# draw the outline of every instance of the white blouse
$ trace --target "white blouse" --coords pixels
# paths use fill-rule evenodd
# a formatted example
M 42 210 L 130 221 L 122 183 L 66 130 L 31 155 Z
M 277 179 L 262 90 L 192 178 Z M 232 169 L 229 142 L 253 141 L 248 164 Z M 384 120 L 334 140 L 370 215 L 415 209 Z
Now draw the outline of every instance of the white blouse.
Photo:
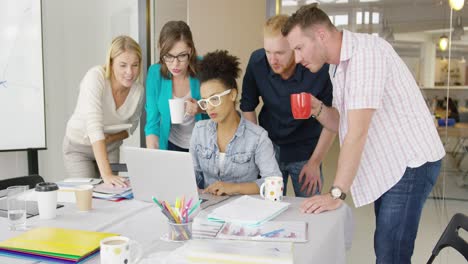
M 110 80 L 105 78 L 105 70 L 103 66 L 95 66 L 88 71 L 80 83 L 80 90 L 76 107 L 70 119 L 67 124 L 66 135 L 71 142 L 86 145 L 90 145 L 97 141 L 105 139 L 104 130 L 104 126 L 123 124 L 131 124 L 132 126 L 129 130 L 129 134 L 133 133 L 138 125 L 139 119 L 142 112 L 144 88 L 142 84 L 137 81 L 131 88 L 124 103 L 117 109 L 115 103 L 111 87 Z

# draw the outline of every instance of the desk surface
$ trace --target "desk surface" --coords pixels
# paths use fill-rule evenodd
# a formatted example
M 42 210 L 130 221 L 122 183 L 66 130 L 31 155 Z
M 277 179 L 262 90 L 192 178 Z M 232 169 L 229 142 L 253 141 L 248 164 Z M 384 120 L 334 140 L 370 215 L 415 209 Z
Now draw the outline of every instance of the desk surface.
M 468 123 L 457 123 L 453 126 L 449 127 L 441 126 L 437 127 L 438 132 L 440 136 L 445 136 L 446 131 L 449 137 L 466 138 L 468 138 Z
M 28 227 L 49 226 L 118 233 L 138 241 L 143 245 L 146 257 L 158 251 L 172 251 L 183 244 L 163 241 L 159 239 L 167 230 L 165 218 L 154 204 L 131 200 L 117 203 L 93 199 L 93 205 L 94 209 L 89 213 L 78 212 L 74 204 L 68 204 L 63 208 L 57 211 L 57 218 L 52 220 L 42 220 L 37 217 L 28 218 Z M 337 210 L 316 215 L 300 214 L 299 207 L 303 198 L 286 197 L 285 201 L 291 203 L 290 208 L 274 220 L 287 221 L 305 221 L 309 223 L 309 241 L 305 243 L 296 243 L 294 247 L 294 263 L 308 263 L 312 261 L 316 263 L 346 263 L 346 250 L 351 247 L 354 226 L 351 209 L 345 204 Z M 7 218 L 0 218 L 0 241 L 16 236 L 20 233 L 7 230 L 8 222 Z M 38 263 L 33 261 L 0 257 L 0 263 Z M 100 263 L 98 256 L 85 263 Z M 224 202 L 206 209 L 208 211 L 228 201 Z

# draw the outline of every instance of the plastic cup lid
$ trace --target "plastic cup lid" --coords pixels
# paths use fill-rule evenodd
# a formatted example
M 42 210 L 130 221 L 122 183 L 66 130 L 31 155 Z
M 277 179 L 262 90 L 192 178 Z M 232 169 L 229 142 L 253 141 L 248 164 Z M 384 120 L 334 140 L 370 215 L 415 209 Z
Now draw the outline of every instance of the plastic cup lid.
M 55 191 L 59 189 L 57 184 L 49 182 L 45 182 L 41 183 L 38 183 L 35 188 L 35 191 L 40 192 L 42 192 Z

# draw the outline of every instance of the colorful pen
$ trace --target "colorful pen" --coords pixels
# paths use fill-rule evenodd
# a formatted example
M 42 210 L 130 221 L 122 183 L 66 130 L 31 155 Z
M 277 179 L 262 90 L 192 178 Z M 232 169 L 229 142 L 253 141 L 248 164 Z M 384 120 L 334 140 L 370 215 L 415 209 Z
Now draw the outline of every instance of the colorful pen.
M 193 210 L 194 212 L 197 207 L 198 209 L 198 207 L 202 201 L 200 198 L 197 203 L 191 208 L 188 214 L 189 217 L 193 212 Z
M 152 199 L 163 211 L 164 209 L 164 208 L 160 202 L 153 196 L 152 195 Z
M 264 237 L 270 237 L 279 233 L 285 230 L 283 229 L 285 228 L 281 229 L 280 229 L 265 233 L 260 236 Z

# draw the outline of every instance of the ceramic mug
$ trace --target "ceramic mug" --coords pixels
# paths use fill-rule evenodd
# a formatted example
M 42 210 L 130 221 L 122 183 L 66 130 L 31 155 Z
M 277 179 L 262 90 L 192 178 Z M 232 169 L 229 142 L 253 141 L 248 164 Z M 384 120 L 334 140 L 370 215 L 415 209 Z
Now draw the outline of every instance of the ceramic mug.
M 143 255 L 143 250 L 141 245 L 137 242 L 126 237 L 120 236 L 112 236 L 104 239 L 100 241 L 100 254 L 101 264 L 113 264 L 117 263 L 128 264 L 134 264 L 138 263 L 141 259 Z
M 260 190 L 260 194 L 264 199 L 272 201 L 282 201 L 283 197 L 283 188 L 284 190 L 283 178 L 279 176 L 274 176 L 270 177 L 266 177 L 264 183 L 261 185 Z
M 303 92 L 302 93 L 292 94 L 290 96 L 290 100 L 292 113 L 294 118 L 297 119 L 307 119 L 310 117 L 311 113 L 311 94 Z
M 182 99 L 169 99 L 169 106 L 170 110 L 171 122 L 173 124 L 182 124 L 186 115 L 185 105 L 186 103 L 187 102 Z

